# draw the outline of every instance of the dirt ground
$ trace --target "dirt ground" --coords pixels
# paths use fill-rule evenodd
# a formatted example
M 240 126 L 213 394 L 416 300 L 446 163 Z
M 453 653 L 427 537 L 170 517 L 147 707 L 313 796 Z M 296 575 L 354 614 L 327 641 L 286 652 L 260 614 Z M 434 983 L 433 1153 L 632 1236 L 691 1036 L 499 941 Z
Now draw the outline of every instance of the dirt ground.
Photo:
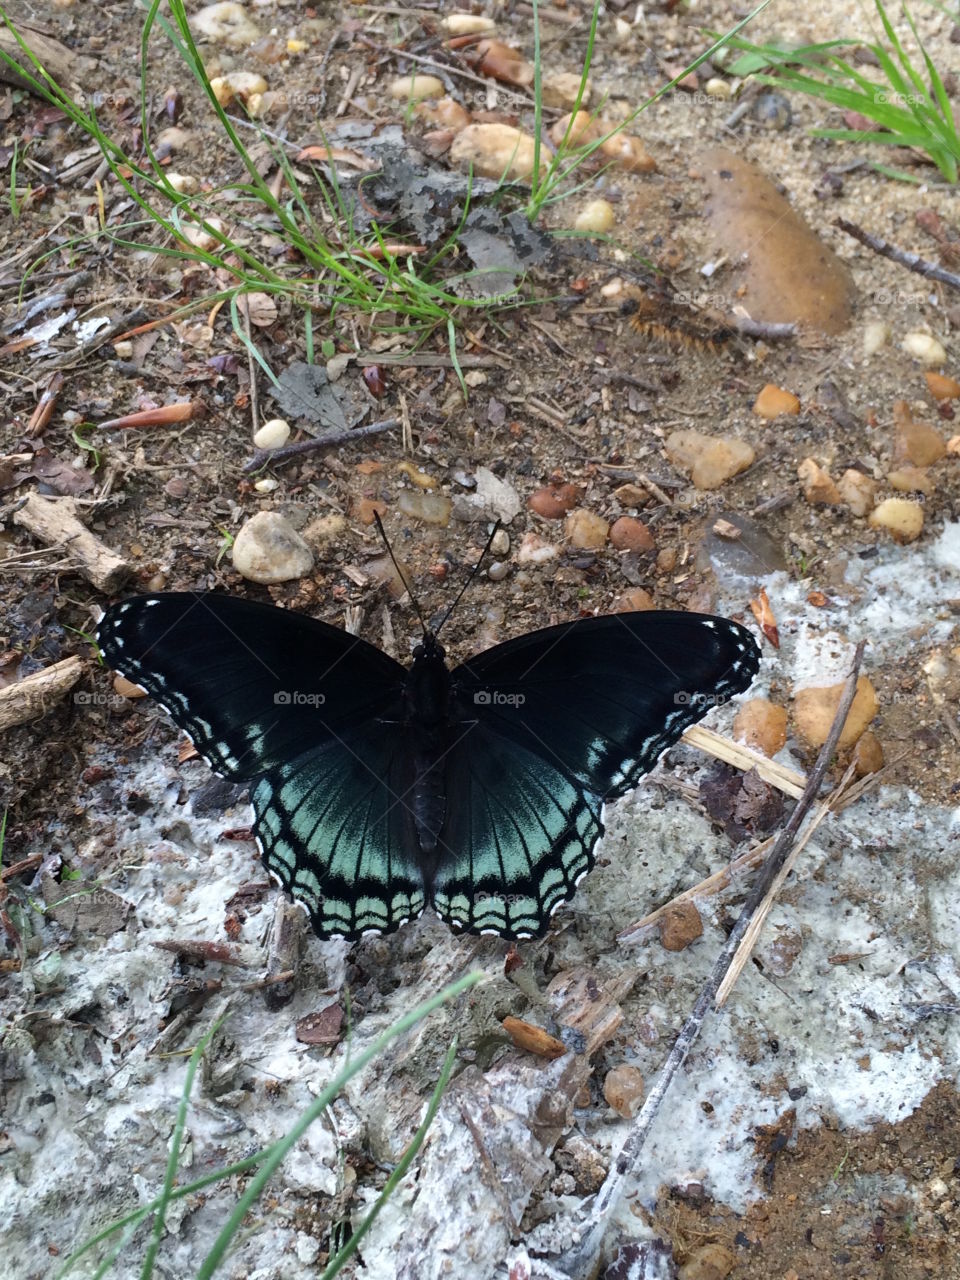
M 96 1212 L 66 1211 L 70 1183 L 31 1176 L 52 1098 L 77 1086 L 89 1101 L 115 1072 L 147 1091 L 156 1087 L 139 1055 L 181 1007 L 166 988 L 171 960 L 137 937 L 126 911 L 152 916 L 148 900 L 124 909 L 111 927 L 72 920 L 51 906 L 75 876 L 122 893 L 133 860 L 123 826 L 157 820 L 152 857 L 180 867 L 174 814 L 210 783 L 203 764 L 177 758 L 178 733 L 152 705 L 117 698 L 89 643 L 98 612 L 113 598 L 77 574 L 63 548 L 45 549 L 12 518 L 27 490 L 73 494 L 93 535 L 137 566 L 127 590 L 220 589 L 302 610 L 337 625 L 359 617 L 360 634 L 404 658 L 419 629 L 412 607 L 393 599 L 370 565 L 383 554 L 362 505 L 376 500 L 429 619 L 445 608 L 485 542 L 487 523 L 432 525 L 409 515 L 409 461 L 450 497 L 469 495 L 477 467 L 488 468 L 520 497 L 504 578 L 479 577 L 444 634 L 453 659 L 539 626 L 613 609 L 640 587 L 662 608 L 715 610 L 749 623 L 755 587 L 768 572 L 783 648 L 765 650 L 764 695 L 786 705 L 801 673 L 802 636 L 813 630 L 869 642 L 879 714 L 873 726 L 890 766 L 875 796 L 897 851 L 901 821 L 917 829 L 910 882 L 931 919 L 953 908 L 959 758 L 956 541 L 960 461 L 951 453 L 930 469 L 919 540 L 901 547 L 841 505 L 811 505 L 796 471 L 811 456 L 837 478 L 854 466 L 884 476 L 892 464 L 895 401 L 951 439 L 956 401 L 931 397 L 922 366 L 899 345 L 908 332 L 930 332 L 947 348 L 942 373 L 955 377 L 956 293 L 870 252 L 831 225 L 840 216 L 931 260 L 942 252 L 921 215 L 933 209 L 956 239 L 957 195 L 931 167 L 901 156 L 916 181 L 899 183 L 875 170 L 869 148 L 817 139 L 808 130 L 840 118 L 818 102 L 791 97 L 788 126 L 774 129 L 697 89 L 662 99 L 632 126 L 657 162 L 656 174 L 605 172 L 544 214 L 541 230 L 567 229 L 588 195 L 604 194 L 617 214 L 611 243 L 562 239 L 519 286 L 532 308 L 460 312 L 457 349 L 470 390 L 465 401 L 440 327 L 419 346 L 357 312 L 314 316 L 316 339 L 354 356 L 341 378 L 365 422 L 408 416 L 410 437 L 395 429 L 275 468 L 276 488 L 259 491 L 244 464 L 252 453 L 250 366 L 224 307 L 149 330 L 118 354 L 109 340 L 85 353 L 67 324 L 41 349 L 16 349 L 22 308 L 83 271 L 76 320 L 107 314 L 120 335 L 218 287 L 212 272 L 122 241 L 160 242 L 148 227 L 110 239 L 97 231 L 133 219 L 136 209 L 64 117 L 17 86 L 0 85 L 0 158 L 12 206 L 0 232 L 3 315 L 0 690 L 74 653 L 85 663 L 79 690 L 2 736 L 0 788 L 7 817 L 2 866 L 35 860 L 4 887 L 25 929 L 26 969 L 50 968 L 55 953 L 92 965 L 114 931 L 150 996 L 122 1038 L 102 999 L 60 1006 L 64 985 L 24 979 L 12 926 L 2 950 L 0 1084 L 10 1122 L 0 1140 L 8 1212 L 20 1204 L 9 1274 L 52 1275 L 29 1251 L 31 1236 L 53 1266 L 100 1223 Z M 635 1220 L 668 1242 L 684 1277 L 959 1277 L 960 1111 L 956 1090 L 956 994 L 948 992 L 923 1033 L 920 1056 L 934 1065 L 925 1096 L 875 1109 L 870 1124 L 821 1116 L 767 1136 L 748 1118 L 754 1180 L 731 1208 L 703 1169 L 632 1209 Z M 718 254 L 705 213 L 702 147 L 722 144 L 762 168 L 852 271 L 858 297 L 850 324 L 831 336 L 807 327 L 785 341 L 719 333 L 718 308 L 688 307 L 654 290 L 655 332 L 634 332 L 625 302 L 651 297 L 651 263 L 668 271 L 673 293 L 718 299 L 727 285 L 700 272 Z M 361 152 L 379 130 L 405 128 L 410 155 L 429 172 L 450 172 L 385 90 L 392 77 L 414 68 L 400 50 L 446 58 L 435 25 L 445 8 L 279 3 L 248 6 L 267 40 L 258 54 L 207 46 L 220 70 L 254 69 L 312 104 L 267 123 L 297 146 L 327 139 Z M 136 62 L 143 9 L 128 0 L 65 4 L 6 5 L 8 16 L 43 27 L 77 55 L 76 83 L 98 98 L 101 124 L 133 156 L 141 144 Z M 591 77 L 621 117 L 704 49 L 703 29 L 724 30 L 742 15 L 734 5 L 714 3 L 645 13 L 614 3 L 602 18 Z M 347 959 L 308 939 L 301 987 L 312 979 L 334 1004 L 349 984 L 356 1026 L 393 1008 L 397 988 L 474 964 L 502 976 L 506 943 L 448 944 L 441 926 L 416 926 L 407 941 L 364 942 Z M 177 55 L 160 35 L 150 51 L 150 120 L 157 132 L 171 123 L 163 92 L 175 86 L 186 140 L 174 163 L 213 188 L 241 178 L 240 164 Z M 320 514 L 338 518 L 311 575 L 268 589 L 244 580 L 230 565 L 229 546 L 246 519 L 261 509 L 279 510 L 301 531 Z M 348 1148 L 350 1176 L 290 1212 L 304 1275 L 329 1254 L 331 1224 L 364 1208 L 398 1150 L 360 1137 Z M 534 491 L 556 481 L 579 485 L 584 507 L 610 521 L 632 512 L 653 531 L 653 552 L 577 548 L 526 506 Z M 618 948 L 614 926 L 598 942 L 581 910 L 562 939 L 520 945 L 540 991 L 572 962 L 664 975 L 663 965 Z M 212 906 L 206 942 L 233 940 L 230 919 L 246 922 L 245 944 L 260 938 L 273 901 L 233 796 L 211 811 L 232 844 L 247 906 Z M 683 427 L 749 442 L 757 460 L 714 491 L 699 491 L 663 451 L 669 433 Z M 775 2 L 752 34 L 795 41 L 866 35 L 871 14 L 841 4 L 806 14 Z M 408 1139 L 439 1060 L 432 1042 L 392 1064 L 390 1078 L 401 1099 L 395 1134 Z M 531 126 L 529 94 L 452 70 L 444 74 L 463 106 Z M 508 1012 L 537 1021 L 538 1003 L 510 990 L 464 1038 L 472 1065 L 510 1061 L 499 1019 Z M 573 73 L 582 67 L 587 25 L 567 3 L 545 17 L 544 66 Z M 277 320 L 254 331 L 263 360 L 277 373 L 306 358 L 302 314 L 282 299 Z M 613 1158 L 601 1081 L 647 1008 L 622 997 L 626 1025 L 594 1066 L 589 1134 L 607 1166 Z M 708 536 L 719 515 L 746 516 L 764 539 L 744 580 Z M 81 428 L 158 404 L 200 400 L 203 415 L 173 426 L 107 431 Z M 960 74 L 960 55 L 947 18 L 929 5 L 914 15 L 940 69 Z M 571 1219 L 591 1188 L 562 1184 L 558 1164 L 527 1207 L 526 1228 L 548 1204 Z M 498 35 L 532 57 L 532 11 L 522 4 L 497 7 Z M 751 408 L 767 382 L 798 395 L 801 412 L 766 422 Z M 918 926 L 917 956 L 951 979 L 958 954 Z M 180 1224 L 166 1275 L 193 1275 L 204 1252 Z M 54 412 L 39 436 L 27 432 L 31 413 L 57 367 L 64 375 Z M 516 562 L 526 532 L 559 548 L 545 569 Z M 908 626 L 887 616 L 925 574 L 931 587 Z M 383 1242 L 355 1264 L 360 1274 L 390 1275 Z M 866 326 L 886 322 L 891 338 L 871 359 L 862 352 Z M 264 217 L 250 241 L 279 260 L 284 249 Z M 188 1021 L 164 1053 L 189 1050 L 206 1027 Z M 687 884 L 679 880 L 614 923 L 621 928 Z M 723 899 L 707 944 L 721 943 L 737 902 Z M 257 405 L 261 421 L 279 412 L 262 374 Z M 813 760 L 792 735 L 783 759 L 804 770 Z M 887 1012 L 880 1020 L 908 1046 L 914 1026 Z M 637 507 L 624 506 L 617 489 L 654 483 Z M 256 993 L 249 993 L 247 1029 L 262 1051 Z M 814 982 L 791 989 L 792 1016 L 801 1018 Z M 179 958 L 173 976 L 195 995 L 200 978 Z M 268 1066 L 245 1089 L 268 1106 Z M 712 1273 L 698 1256 L 712 1243 L 728 1251 Z M 871 597 L 876 566 L 889 572 L 886 600 Z M 881 881 L 863 892 L 874 908 L 891 889 Z M 28 264 L 51 253 L 17 296 Z M 166 1132 L 155 1129 L 156 1160 L 165 1160 Z M 305 47 L 292 56 L 283 47 L 292 31 Z M 301 1275 L 279 1261 L 261 1273 Z M 802 885 L 787 905 L 802 915 Z M 776 1057 L 763 1067 L 776 1091 Z M 810 881 L 830 879 L 830 857 Z

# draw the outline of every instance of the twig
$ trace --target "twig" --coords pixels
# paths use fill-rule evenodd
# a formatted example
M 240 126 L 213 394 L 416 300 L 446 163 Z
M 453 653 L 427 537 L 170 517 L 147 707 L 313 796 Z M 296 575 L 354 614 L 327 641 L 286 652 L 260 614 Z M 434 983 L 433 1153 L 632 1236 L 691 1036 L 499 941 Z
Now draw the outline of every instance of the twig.
M 786 340 L 796 336 L 798 326 L 791 322 L 765 322 L 746 317 L 733 316 L 726 319 L 725 323 L 732 326 L 739 335 L 769 341 Z
M 242 469 L 244 473 L 258 470 L 267 465 L 274 465 L 318 451 L 380 433 L 399 425 L 399 418 L 390 418 L 366 426 L 330 432 L 323 436 L 303 441 L 271 450 L 258 450 L 244 465 Z
M 0 734 L 12 727 L 40 718 L 76 684 L 84 671 L 80 657 L 72 656 L 34 673 L 0 690 Z
M 833 225 L 844 231 L 877 254 L 897 263 L 918 274 L 956 288 L 960 288 L 960 276 L 912 252 L 903 250 L 843 218 L 835 218 Z
M 789 854 L 801 825 L 815 800 L 831 760 L 854 698 L 865 642 L 861 641 L 858 645 L 830 733 L 822 748 L 803 794 L 772 850 L 751 893 L 670 1053 L 657 1076 L 629 1135 L 597 1196 L 590 1214 L 582 1229 L 580 1242 L 563 1256 L 562 1265 L 570 1280 L 585 1280 L 595 1274 L 602 1248 L 608 1221 L 622 1200 L 629 1180 L 636 1174 L 648 1135 L 672 1080 L 695 1043 L 718 990 L 754 914 L 761 904 Z

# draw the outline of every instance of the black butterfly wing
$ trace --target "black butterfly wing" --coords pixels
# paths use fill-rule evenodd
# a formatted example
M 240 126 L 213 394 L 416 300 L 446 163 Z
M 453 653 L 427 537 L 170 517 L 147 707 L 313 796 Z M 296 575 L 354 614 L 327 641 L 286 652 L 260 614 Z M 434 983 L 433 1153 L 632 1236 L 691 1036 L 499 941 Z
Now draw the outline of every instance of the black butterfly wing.
M 334 741 L 309 751 L 269 772 L 251 792 L 256 827 L 264 864 L 309 911 L 313 928 L 320 937 L 358 938 L 366 932 L 390 932 L 421 913 L 427 900 L 411 816 L 412 770 L 401 724 L 373 721 L 348 729 Z
M 215 770 L 238 781 L 259 780 L 250 791 L 263 863 L 309 911 L 318 935 L 356 937 L 368 930 L 389 931 L 423 910 L 426 895 L 408 806 L 412 777 L 401 722 L 405 670 L 379 650 L 341 630 L 299 614 L 215 593 L 169 593 L 137 597 L 107 609 L 98 629 L 98 642 L 107 663 L 156 698 Z
M 633 789 L 667 748 L 713 707 L 747 688 L 759 669 L 760 649 L 746 628 L 725 619 L 686 612 L 649 611 L 585 619 L 527 634 L 483 652 L 452 672 L 454 700 L 462 719 L 474 715 L 501 740 L 503 752 L 515 747 L 537 754 L 590 793 L 605 798 L 615 798 Z
M 185 592 L 144 595 L 111 606 L 102 617 L 96 637 L 107 664 L 157 698 L 215 771 L 237 780 L 250 780 L 298 758 L 305 750 L 336 742 L 351 726 L 376 718 L 400 719 L 405 670 L 380 650 L 342 630 L 300 614 L 218 593 Z
M 446 759 L 447 817 L 440 837 L 438 861 L 431 885 L 431 906 L 452 925 L 473 933 L 493 933 L 506 938 L 533 938 L 545 932 L 555 910 L 573 896 L 576 885 L 593 865 L 593 849 L 603 830 L 601 819 L 602 800 L 545 757 L 542 750 L 501 738 L 495 728 L 475 719 L 462 724 Z

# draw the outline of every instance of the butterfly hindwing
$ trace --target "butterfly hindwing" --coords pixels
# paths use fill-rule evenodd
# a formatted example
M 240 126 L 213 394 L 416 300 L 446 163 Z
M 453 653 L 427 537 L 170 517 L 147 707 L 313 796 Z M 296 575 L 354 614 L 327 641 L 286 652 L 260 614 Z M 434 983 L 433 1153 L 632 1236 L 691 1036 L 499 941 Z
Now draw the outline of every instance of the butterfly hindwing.
M 250 780 L 294 760 L 308 747 L 333 742 L 351 725 L 382 714 L 397 719 L 406 671 L 376 647 L 341 630 L 301 614 L 218 593 L 186 592 L 139 596 L 109 608 L 100 622 L 97 639 L 107 664 L 157 698 L 215 771 L 238 780 Z
M 252 791 L 256 830 L 264 863 L 308 910 L 317 935 L 356 938 L 369 931 L 389 932 L 422 912 L 426 899 L 423 875 L 416 858 L 410 813 L 412 776 L 403 743 L 402 725 L 374 722 L 346 731 L 336 742 L 310 751 L 264 776 Z
M 648 611 L 586 619 L 526 634 L 482 653 L 452 671 L 453 690 L 462 715 L 475 714 L 504 742 L 524 747 L 603 798 L 615 798 L 634 788 L 666 749 L 713 707 L 748 687 L 759 666 L 759 651 L 751 635 L 736 623 L 693 613 Z
M 534 937 L 544 933 L 555 909 L 572 898 L 577 883 L 593 866 L 593 849 L 602 833 L 601 800 L 537 753 L 502 739 L 481 722 L 468 723 L 446 758 L 448 816 L 441 835 L 442 849 L 432 887 L 432 906 L 448 923 L 474 933 L 490 932 L 508 938 Z

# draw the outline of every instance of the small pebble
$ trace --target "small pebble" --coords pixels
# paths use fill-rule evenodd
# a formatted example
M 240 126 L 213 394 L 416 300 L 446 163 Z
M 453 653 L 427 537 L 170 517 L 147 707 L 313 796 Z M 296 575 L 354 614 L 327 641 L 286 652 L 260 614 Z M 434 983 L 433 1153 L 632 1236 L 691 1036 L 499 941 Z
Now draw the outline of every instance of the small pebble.
M 165 174 L 166 181 L 174 190 L 180 194 L 194 194 L 198 192 L 200 188 L 200 181 L 193 175 L 171 172 Z
M 633 517 L 622 516 L 616 520 L 610 528 L 609 535 L 612 545 L 618 550 L 636 552 L 653 550 L 655 546 L 655 541 L 647 525 Z
M 841 499 L 848 507 L 853 515 L 859 517 L 867 516 L 874 507 L 877 482 L 871 477 L 856 469 L 847 469 L 839 480 L 837 487 Z
M 386 586 L 389 593 L 394 599 L 400 599 L 407 592 L 407 580 L 410 576 L 407 566 L 400 560 L 402 574 L 398 571 L 393 558 L 389 554 L 375 558 L 364 565 L 365 571 L 377 581 Z
M 572 546 L 586 550 L 598 550 L 605 544 L 609 530 L 608 522 L 598 515 L 585 508 L 577 508 L 568 514 L 565 521 L 564 531 Z
M 759 393 L 753 405 L 753 414 L 769 419 L 774 419 L 782 414 L 797 415 L 800 410 L 800 401 L 796 395 L 773 384 L 766 384 Z
M 312 548 L 319 552 L 339 539 L 346 527 L 345 517 L 340 512 L 329 512 L 312 520 L 303 531 L 303 538 Z
M 384 516 L 388 509 L 386 502 L 370 498 L 361 498 L 354 503 L 352 510 L 355 517 L 365 526 L 373 526 L 375 519 L 375 515 Z
M 694 430 L 683 429 L 673 432 L 664 443 L 665 452 L 672 463 L 688 471 L 696 488 L 702 490 L 711 490 L 717 488 L 726 480 L 747 469 L 755 460 L 755 453 L 751 446 L 735 437 L 712 437 Z
M 615 226 L 615 213 L 612 205 L 604 199 L 597 199 L 589 202 L 576 217 L 574 224 L 574 229 L 581 232 L 596 233 L 600 234 L 608 232 Z
M 614 490 L 613 496 L 625 507 L 639 507 L 645 505 L 649 500 L 650 496 L 647 490 L 633 483 L 627 483 Z
M 211 79 L 210 86 L 220 106 L 227 106 L 236 99 L 246 102 L 254 94 L 261 95 L 267 91 L 269 85 L 262 75 L 254 72 L 235 70 L 225 75 Z
M 139 686 L 124 677 L 120 675 L 115 675 L 112 686 L 115 693 L 120 696 L 133 700 L 145 697 L 147 696 L 146 691 Z
M 281 418 L 275 418 L 264 422 L 254 435 L 253 442 L 257 449 L 272 449 L 282 447 L 290 439 L 291 429 L 288 422 Z
M 440 25 L 446 32 L 452 36 L 486 33 L 494 31 L 496 26 L 495 22 L 489 18 L 469 13 L 456 13 L 446 16 L 441 20 Z
M 502 581 L 508 575 L 509 566 L 505 563 L 501 561 L 493 561 L 489 566 L 487 570 L 487 575 L 490 580 L 496 582 Z
M 447 129 L 459 132 L 471 122 L 470 113 L 460 104 L 450 97 L 445 97 L 434 100 L 421 102 L 416 106 L 414 114 L 426 124 L 435 129 Z
M 314 561 L 312 550 L 285 518 L 277 512 L 260 512 L 249 519 L 240 530 L 233 545 L 232 554 L 234 568 L 247 580 L 265 584 L 278 583 L 303 577 L 312 570 Z
M 903 544 L 915 541 L 921 533 L 924 521 L 923 508 L 919 503 L 908 499 L 898 498 L 889 498 L 879 504 L 870 515 L 869 522 L 872 527 L 888 532 L 897 542 Z
M 639 1110 L 643 1100 L 645 1085 L 641 1071 L 629 1064 L 620 1064 L 609 1071 L 604 1079 L 603 1090 L 605 1100 L 617 1113 L 626 1118 L 633 1118 Z
M 787 737 L 787 710 L 763 698 L 754 698 L 742 705 L 737 712 L 733 725 L 733 735 L 735 739 L 771 758 L 785 745 Z
M 493 555 L 501 558 L 507 555 L 510 550 L 510 536 L 506 529 L 500 527 L 494 534 L 491 540 L 490 546 L 490 550 Z
M 784 95 L 775 91 L 771 91 L 759 94 L 753 108 L 753 115 L 756 120 L 767 129 L 778 131 L 786 130 L 792 122 L 792 110 L 789 102 Z
M 868 359 L 878 352 L 889 340 L 890 328 L 886 322 L 880 321 L 874 321 L 866 325 L 864 331 L 862 345 L 864 357 Z
M 273 477 L 265 477 L 258 480 L 254 483 L 254 488 L 256 492 L 263 494 L 268 494 L 273 492 L 279 487 L 279 481 Z
M 203 226 L 191 224 L 181 224 L 180 237 L 196 248 L 203 250 L 208 250 L 221 243 L 215 232 L 219 232 L 222 236 L 226 230 L 226 223 L 216 215 L 206 215 L 204 221 L 209 226 L 210 231 L 205 230 Z
M 798 690 L 794 696 L 792 717 L 798 733 L 808 747 L 815 749 L 822 747 L 830 732 L 844 688 L 844 682 L 830 686 L 812 686 Z M 859 676 L 856 693 L 838 742 L 838 750 L 848 749 L 856 742 L 876 715 L 878 710 L 878 703 L 872 683 L 866 676 Z
M 940 460 L 946 452 L 945 442 L 939 432 L 928 424 L 914 421 L 908 405 L 903 401 L 896 401 L 893 410 L 895 429 L 893 451 L 894 460 L 898 462 L 907 462 L 916 466 L 928 466 Z
M 902 346 L 907 353 L 924 364 L 932 366 L 943 364 L 947 358 L 946 352 L 942 344 L 932 335 L 921 332 L 910 332 L 903 337 Z
M 919 492 L 930 496 L 935 490 L 935 484 L 925 469 L 912 466 L 906 466 L 891 471 L 886 475 L 887 483 L 895 490 L 899 492 Z
M 732 94 L 732 89 L 729 82 L 719 77 L 713 77 L 708 79 L 704 86 L 704 92 L 711 97 L 720 100 L 726 100 L 730 98 Z
M 545 106 L 569 111 L 577 102 L 581 84 L 581 75 L 570 72 L 546 73 L 542 78 L 541 85 L 542 98 Z M 592 85 L 588 78 L 580 101 L 582 106 L 588 106 L 592 93 Z
M 527 532 L 524 536 L 516 554 L 517 562 L 522 565 L 540 566 L 558 558 L 560 549 L 555 545 L 547 542 L 534 533 Z
M 403 514 L 423 521 L 428 524 L 448 527 L 453 504 L 447 496 L 416 490 L 404 490 L 398 495 L 398 507 Z
M 798 466 L 798 476 L 802 485 L 806 501 L 812 505 L 839 505 L 842 501 L 840 492 L 827 471 L 811 458 L 807 458 Z
M 924 376 L 931 395 L 938 400 L 950 400 L 960 397 L 960 382 L 953 378 L 933 371 L 928 370 Z
M 545 519 L 560 519 L 576 506 L 583 496 L 581 489 L 573 484 L 547 485 L 536 491 L 528 500 L 528 508 Z
M 671 904 L 658 919 L 658 928 L 661 944 L 665 950 L 676 952 L 683 950 L 703 934 L 701 916 L 693 902 L 683 901 Z
M 871 773 L 877 772 L 884 766 L 884 755 L 881 745 L 872 730 L 867 730 L 859 739 L 855 745 L 852 757 L 857 777 L 863 777 Z
M 451 163 L 463 166 L 471 165 L 475 174 L 494 179 L 529 180 L 533 171 L 535 147 L 533 138 L 512 126 L 500 123 L 473 123 L 463 129 L 452 142 L 449 153 Z M 541 154 L 540 165 L 542 173 L 546 171 L 548 160 Z
M 678 1280 L 725 1280 L 737 1263 L 737 1257 L 731 1250 L 718 1243 L 711 1243 L 695 1249 L 678 1272 Z M 783 1272 L 783 1280 L 788 1280 L 789 1272 Z
M 397 464 L 396 470 L 401 473 L 406 474 L 409 478 L 418 488 L 431 490 L 437 488 L 438 480 L 416 467 L 410 460 L 404 460 Z
M 446 92 L 443 82 L 436 77 L 427 75 L 414 75 L 400 77 L 393 80 L 388 87 L 388 93 L 391 98 L 404 102 L 410 101 L 417 102 L 426 99 L 443 97 Z
M 651 611 L 656 609 L 655 602 L 651 594 L 643 588 L 635 587 L 628 590 L 620 595 L 614 603 L 613 612 L 618 613 L 646 611 Z
M 243 48 L 260 38 L 260 30 L 250 18 L 244 6 L 239 3 L 221 2 L 207 5 L 189 18 L 189 24 L 195 34 L 216 43 L 221 43 L 234 48 Z

